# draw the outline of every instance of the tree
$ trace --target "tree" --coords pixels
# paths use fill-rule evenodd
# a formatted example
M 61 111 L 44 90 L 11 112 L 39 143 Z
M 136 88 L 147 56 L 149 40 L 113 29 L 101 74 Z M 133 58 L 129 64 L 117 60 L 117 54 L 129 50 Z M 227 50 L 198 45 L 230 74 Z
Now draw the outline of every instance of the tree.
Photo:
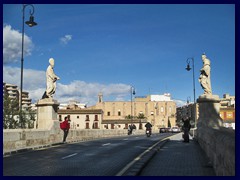
M 140 122 L 139 125 L 139 129 L 142 129 L 142 124 L 141 120 L 144 119 L 146 119 L 146 118 L 143 113 L 139 113 L 137 117 L 138 120 L 139 118 Z
M 18 102 L 16 98 L 15 99 L 11 99 L 6 92 L 5 94 L 4 92 L 3 103 L 3 128 L 5 129 L 9 128 L 10 129 L 14 129 L 18 127 L 18 121 L 16 120 L 18 115 Z
M 134 116 L 128 115 L 124 117 L 126 118 L 124 119 L 130 120 L 134 118 Z
M 19 118 L 20 114 L 19 109 L 19 104 L 17 99 L 15 98 L 10 98 L 7 93 L 4 93 L 3 102 L 3 128 L 6 129 L 28 128 L 33 128 L 36 114 L 36 112 L 30 109 L 22 110 L 22 120 L 23 121 L 19 122 Z

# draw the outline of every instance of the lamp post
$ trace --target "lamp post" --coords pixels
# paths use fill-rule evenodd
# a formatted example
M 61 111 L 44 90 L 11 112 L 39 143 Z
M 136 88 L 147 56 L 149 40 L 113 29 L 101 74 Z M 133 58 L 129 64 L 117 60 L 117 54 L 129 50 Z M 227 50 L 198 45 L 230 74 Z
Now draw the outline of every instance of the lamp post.
M 194 66 L 194 58 L 188 58 L 186 62 L 187 62 L 187 65 L 186 70 L 189 71 L 191 70 L 190 65 L 190 60 L 192 60 L 192 67 L 193 71 L 192 69 L 193 73 L 193 87 L 194 101 L 194 106 L 193 104 L 194 110 L 194 123 L 195 121 L 194 125 L 195 123 L 194 127 L 196 128 L 196 115 L 195 100 L 195 81 Z
M 193 74 L 193 87 L 194 101 L 195 104 L 195 80 L 194 67 L 194 58 L 188 58 L 187 61 L 187 67 L 185 68 L 188 72 L 189 71 L 191 70 L 190 65 L 190 60 L 192 60 L 192 64 Z
M 134 87 L 132 85 L 131 88 L 131 125 L 132 123 L 133 115 L 132 117 L 133 112 L 132 111 L 133 111 L 132 102 L 132 95 L 135 95 L 136 94 L 135 91 Z
M 29 21 L 26 21 L 25 23 L 30 27 L 32 27 L 38 24 L 35 22 L 34 21 L 34 16 L 33 18 L 34 10 L 34 6 L 31 4 L 23 4 L 22 15 L 22 44 L 21 61 L 21 73 L 20 90 L 20 115 L 19 119 L 21 124 L 21 127 L 23 127 L 22 116 L 22 97 L 23 81 L 23 69 L 24 53 L 24 28 L 25 14 L 25 9 L 28 5 L 29 6 L 33 9 L 30 10 L 30 17 Z
M 187 98 L 187 104 L 188 106 L 191 100 L 191 97 L 189 95 Z

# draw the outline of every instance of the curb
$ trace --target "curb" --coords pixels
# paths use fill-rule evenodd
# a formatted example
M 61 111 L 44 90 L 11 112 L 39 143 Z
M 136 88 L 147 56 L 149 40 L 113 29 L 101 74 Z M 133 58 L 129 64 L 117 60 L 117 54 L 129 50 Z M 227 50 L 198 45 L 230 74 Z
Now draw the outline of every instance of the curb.
M 120 176 L 138 176 L 144 168 L 150 161 L 161 148 L 169 141 L 171 140 L 168 138 L 166 139 L 165 139 L 157 143 L 159 144 L 155 145 L 157 147 L 155 147 L 145 154 L 138 160 L 125 172 Z
M 59 143 L 55 143 L 51 144 L 38 146 L 34 147 L 32 147 L 21 149 L 11 151 L 3 153 L 3 157 L 5 157 L 16 154 L 21 153 L 29 152 L 32 151 L 45 148 L 47 147 L 51 147 L 64 144 L 65 143 L 60 142 Z

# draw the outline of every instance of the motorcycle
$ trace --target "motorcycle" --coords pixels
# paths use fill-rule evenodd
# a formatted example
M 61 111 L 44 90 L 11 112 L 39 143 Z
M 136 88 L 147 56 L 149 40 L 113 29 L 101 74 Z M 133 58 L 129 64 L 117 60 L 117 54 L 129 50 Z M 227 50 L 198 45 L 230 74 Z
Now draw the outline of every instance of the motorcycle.
M 151 136 L 151 129 L 146 129 L 146 136 L 149 137 Z
M 128 135 L 131 135 L 132 133 L 132 129 L 128 129 Z
M 131 135 L 132 133 L 132 128 L 128 128 L 128 135 Z

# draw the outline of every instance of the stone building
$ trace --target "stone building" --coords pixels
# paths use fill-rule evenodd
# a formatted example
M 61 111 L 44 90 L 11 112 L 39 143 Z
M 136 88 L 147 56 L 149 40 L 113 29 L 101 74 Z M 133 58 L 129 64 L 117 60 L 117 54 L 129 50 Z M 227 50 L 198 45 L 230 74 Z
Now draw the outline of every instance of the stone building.
M 102 120 L 102 110 L 100 109 L 89 109 L 85 108 L 83 109 L 79 108 L 76 108 L 72 109 L 59 109 L 58 112 L 57 111 L 59 121 L 63 121 L 65 116 L 69 116 L 68 117 L 70 120 L 70 128 L 73 129 L 103 129 Z
M 223 97 L 220 102 L 221 105 L 220 110 L 220 116 L 223 120 L 223 124 L 225 127 L 235 129 L 235 96 L 231 96 L 228 94 L 224 94 Z
M 226 127 L 227 127 L 235 129 L 235 96 L 230 96 L 229 94 L 225 94 L 224 93 L 223 98 L 220 99 L 220 105 L 219 114 L 223 121 L 223 125 Z M 177 108 L 177 122 L 178 126 L 181 126 L 182 124 L 182 118 L 186 117 L 187 116 L 191 118 L 191 123 L 194 128 L 194 118 L 196 121 L 196 126 L 197 124 L 199 115 L 199 111 L 198 108 L 199 104 L 197 103 L 191 103 Z
M 98 101 L 95 106 L 94 106 L 88 108 L 95 109 L 100 109 L 103 111 L 103 115 L 102 124 L 104 124 L 104 128 L 109 128 L 113 129 L 118 128 L 122 129 L 127 128 L 129 124 L 134 124 L 138 129 L 142 129 L 146 122 L 150 122 L 153 126 L 153 130 L 157 130 L 161 127 L 168 127 L 176 125 L 176 103 L 171 99 L 170 94 L 158 95 L 151 95 L 140 97 L 136 97 L 131 101 L 106 101 L 108 102 L 103 101 L 103 95 L 100 93 L 98 96 Z

